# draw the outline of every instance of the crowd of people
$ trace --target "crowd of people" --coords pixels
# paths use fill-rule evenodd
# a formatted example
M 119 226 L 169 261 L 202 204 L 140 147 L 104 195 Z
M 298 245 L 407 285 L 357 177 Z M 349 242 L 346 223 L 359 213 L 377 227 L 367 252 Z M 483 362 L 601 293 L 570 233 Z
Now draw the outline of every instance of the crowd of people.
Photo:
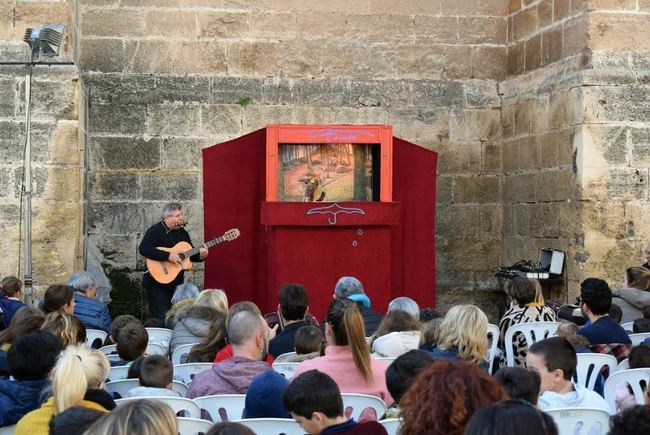
M 271 327 L 255 303 L 246 301 L 229 304 L 225 290 L 200 290 L 190 282 L 177 286 L 166 314 L 142 322 L 129 314 L 110 318 L 107 307 L 95 298 L 95 280 L 88 272 L 76 272 L 66 285 L 49 286 L 38 308 L 23 304 L 22 283 L 15 277 L 3 278 L 0 304 L 0 426 L 15 425 L 15 434 L 177 434 L 177 417 L 168 406 L 150 397 L 181 396 L 172 387 L 174 376 L 170 355 L 182 345 L 193 345 L 182 361 L 213 363 L 209 369 L 195 375 L 185 397 L 190 399 L 217 394 L 246 394 L 242 418 L 294 418 L 308 434 L 379 434 L 387 432 L 378 420 L 399 417 L 401 434 L 557 434 L 557 426 L 545 410 L 561 408 L 597 408 L 611 414 L 610 434 L 650 433 L 650 397 L 646 391 L 646 404 L 638 404 L 627 383 L 616 387 L 616 409 L 611 409 L 603 398 L 603 382 L 608 373 L 599 373 L 594 391 L 578 385 L 574 380 L 579 352 L 597 352 L 613 354 L 619 361 L 629 357 L 629 368 L 650 367 L 650 339 L 634 347 L 621 321 L 633 322 L 633 332 L 650 332 L 650 270 L 644 267 L 627 269 L 624 287 L 613 291 L 602 279 L 588 278 L 580 284 L 579 313 L 565 316 L 545 304 L 538 281 L 517 277 L 509 283 L 510 308 L 499 321 L 498 356 L 489 359 L 488 318 L 481 309 L 469 303 L 452 307 L 443 316 L 429 308 L 421 309 L 415 301 L 404 296 L 391 301 L 385 314 L 374 310 L 361 282 L 353 277 L 342 277 L 335 285 L 325 319 L 320 325 L 309 312 L 309 292 L 300 284 L 286 284 L 280 289 L 278 305 L 279 325 Z M 388 407 L 385 416 L 364 411 L 357 420 L 345 416 L 342 397 L 343 393 L 360 393 L 380 397 Z M 126 393 L 125 397 L 149 397 L 116 407 L 115 398 L 105 387 L 112 366 L 128 366 L 128 378 L 139 379 L 139 385 Z M 541 321 L 562 322 L 554 336 L 530 344 L 522 334 L 515 334 L 511 342 L 506 340 L 507 329 L 517 324 Z M 150 326 L 172 329 L 168 355 L 146 355 Z M 214 424 L 209 434 L 252 434 L 248 428 L 232 421 Z M 300 363 L 290 379 L 272 369 L 275 360 Z M 106 342 L 87 343 L 86 334 L 89 329 L 106 331 Z M 114 343 L 117 355 L 109 360 L 97 347 Z M 515 362 L 509 365 L 505 356 L 506 347 L 511 346 Z M 201 417 L 214 420 L 207 412 Z

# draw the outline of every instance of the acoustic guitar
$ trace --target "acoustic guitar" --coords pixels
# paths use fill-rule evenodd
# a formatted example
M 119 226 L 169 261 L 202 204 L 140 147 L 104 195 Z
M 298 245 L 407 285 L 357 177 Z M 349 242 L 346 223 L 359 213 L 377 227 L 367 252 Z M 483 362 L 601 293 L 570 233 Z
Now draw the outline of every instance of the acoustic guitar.
M 170 248 L 162 247 L 157 247 L 159 250 L 178 254 L 183 261 L 179 263 L 170 261 L 159 261 L 146 258 L 146 265 L 147 269 L 151 275 L 158 283 L 167 284 L 173 281 L 182 270 L 188 270 L 192 268 L 192 263 L 189 258 L 198 253 L 201 247 L 210 248 L 225 241 L 232 241 L 239 237 L 240 233 L 240 229 L 230 229 L 221 236 L 211 240 L 198 247 L 193 248 L 189 243 L 183 241 Z

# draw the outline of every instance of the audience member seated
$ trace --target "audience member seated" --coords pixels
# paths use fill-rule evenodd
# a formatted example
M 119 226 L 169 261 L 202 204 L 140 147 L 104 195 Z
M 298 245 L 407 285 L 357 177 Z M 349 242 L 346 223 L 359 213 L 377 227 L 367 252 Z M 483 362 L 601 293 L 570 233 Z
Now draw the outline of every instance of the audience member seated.
M 46 315 L 41 329 L 45 330 L 55 335 L 60 341 L 63 348 L 67 347 L 69 345 L 80 345 L 86 343 L 86 330 L 84 324 L 75 316 L 58 312 L 53 312 Z
M 405 311 L 399 310 L 389 310 L 383 319 L 373 337 L 371 348 L 374 357 L 391 357 L 395 358 L 410 350 L 417 349 L 420 341 L 420 331 L 421 325 L 418 318 Z
M 443 360 L 437 360 L 419 374 L 400 402 L 402 421 L 400 433 L 412 435 L 428 435 L 433 434 L 448 435 L 460 435 L 473 414 L 481 408 L 492 403 L 502 400 L 507 399 L 507 395 L 498 382 L 491 377 L 486 371 L 471 363 L 462 361 L 455 362 Z
M 68 409 L 62 413 L 54 416 L 50 422 L 49 426 L 50 430 L 49 435 L 83 435 L 92 424 L 105 414 L 105 412 L 79 406 L 76 406 Z
M 23 335 L 30 332 L 40 329 L 44 320 L 44 315 L 39 309 L 27 306 L 19 309 L 13 317 L 11 322 L 7 328 L 0 332 L 0 376 L 7 376 L 9 371 L 7 359 L 7 352 L 10 348 L 12 343 Z
M 399 417 L 399 402 L 403 396 L 410 387 L 419 373 L 433 363 L 433 358 L 429 352 L 418 350 L 410 350 L 397 358 L 391 363 L 387 369 L 385 374 L 387 387 L 394 400 L 393 404 L 387 404 L 388 408 L 385 418 L 395 418 Z
M 165 314 L 165 320 L 166 327 L 173 330 L 177 321 L 176 314 L 179 309 L 194 304 L 196 298 L 200 292 L 197 286 L 191 282 L 187 282 L 177 286 L 171 300 L 172 307 Z
M 644 257 L 646 261 L 642 266 L 643 267 L 650 270 L 650 242 L 648 242 L 644 250 Z
M 219 394 L 244 394 L 255 377 L 271 368 L 264 360 L 268 351 L 269 329 L 263 317 L 253 311 L 244 310 L 237 313 L 229 320 L 228 333 L 233 352 L 233 356 L 229 359 L 215 364 L 208 370 L 196 374 L 193 382 L 187 394 L 188 398 Z
M 631 267 L 626 270 L 623 288 L 613 291 L 614 295 L 611 303 L 620 307 L 622 311 L 622 315 L 621 322 L 626 323 L 634 320 L 643 316 L 643 309 L 650 306 L 650 270 L 643 267 Z
M 269 353 L 275 358 L 282 354 L 294 351 L 294 338 L 296 333 L 301 327 L 309 325 L 305 320 L 305 316 L 308 311 L 308 296 L 304 287 L 298 284 L 291 284 L 284 284 L 280 290 L 278 309 L 282 321 L 283 329 L 270 341 L 269 348 Z
M 601 279 L 595 278 L 588 278 L 581 283 L 581 297 L 580 306 L 584 317 L 589 319 L 590 324 L 578 330 L 578 334 L 585 336 L 592 345 L 601 344 L 610 344 L 615 343 L 630 344 L 631 342 L 625 330 L 608 316 L 612 301 L 612 293 L 607 283 Z
M 54 285 L 47 287 L 41 307 L 42 311 L 46 314 L 53 312 L 59 312 L 69 314 L 73 314 L 75 309 L 74 290 L 72 287 L 65 285 Z
M 217 352 L 226 347 L 227 343 L 226 321 L 227 317 L 225 313 L 218 311 L 216 316 L 210 327 L 207 338 L 200 343 L 192 347 L 187 358 L 187 362 L 214 362 Z M 185 362 L 181 357 L 181 363 Z
M 506 366 L 507 362 L 505 351 L 505 338 L 506 332 L 511 326 L 523 323 L 536 322 L 552 322 L 556 321 L 556 316 L 553 310 L 549 307 L 535 302 L 536 294 L 536 280 L 532 280 L 524 277 L 517 277 L 510 281 L 510 285 L 508 291 L 511 302 L 511 307 L 504 315 L 499 324 L 499 328 L 500 332 L 498 345 L 500 349 L 504 350 L 500 359 L 500 367 Z M 528 344 L 523 333 L 516 333 L 513 337 L 512 343 L 515 366 L 524 366 Z
M 578 334 L 579 327 L 574 323 L 566 321 L 562 321 L 557 330 L 555 336 L 562 337 L 564 338 L 573 346 L 576 353 L 593 353 L 590 347 L 589 340 L 585 337 Z M 594 391 L 604 397 L 604 387 L 605 379 L 602 374 L 598 374 L 594 386 Z M 591 368 L 588 372 L 588 376 L 592 376 L 592 371 Z
M 261 316 L 263 315 L 255 303 L 248 301 L 243 301 L 234 304 L 230 307 L 226 321 L 226 330 L 228 331 L 230 320 L 232 318 L 239 312 L 244 311 L 251 311 Z M 219 362 L 231 358 L 233 354 L 232 346 L 229 342 L 224 348 L 218 351 L 214 362 Z M 273 328 L 268 328 L 269 332 L 269 339 L 274 339 L 278 327 L 277 325 Z M 265 360 L 270 366 L 273 363 L 274 359 L 272 355 L 268 354 Z
M 430 320 L 423 324 L 421 330 L 421 334 L 419 344 L 419 349 L 431 352 L 433 348 L 437 346 L 439 340 L 440 326 L 442 322 L 443 318 L 435 318 Z
M 117 338 L 121 329 L 129 323 L 133 322 L 140 323 L 140 320 L 132 315 L 126 314 L 124 315 L 120 315 L 116 317 L 113 320 L 111 327 L 110 332 L 105 341 L 104 345 L 111 345 L 117 343 Z
M 199 304 L 198 297 L 194 304 L 186 306 L 178 310 L 175 317 L 176 321 L 170 342 L 170 354 L 178 347 L 182 345 L 198 343 L 208 338 L 209 329 L 211 325 L 217 318 L 219 312 L 215 307 Z
M 146 357 L 142 356 L 133 361 L 133 363 L 129 366 L 126 379 L 139 379 L 140 377 L 140 368 L 142 363 Z
M 622 320 L 622 310 L 619 306 L 612 303 L 612 304 L 608 313 L 609 317 L 617 324 L 621 324 Z
M 609 407 L 602 397 L 595 392 L 573 383 L 572 378 L 576 370 L 577 364 L 576 352 L 573 347 L 564 337 L 552 337 L 535 343 L 530 348 L 526 360 L 527 367 L 537 373 L 541 380 L 540 389 L 539 406 L 541 410 L 572 407 L 581 408 L 595 408 L 610 412 Z
M 255 435 L 255 433 L 249 428 L 243 424 L 229 421 L 223 421 L 212 426 L 208 432 L 204 435 Z
M 14 424 L 27 413 L 39 407 L 42 402 L 42 393 L 50 384 L 48 376 L 53 367 L 62 348 L 57 338 L 47 331 L 35 331 L 24 335 L 15 341 L 7 355 L 10 374 L 14 380 L 0 380 L 0 427 Z
M 170 406 L 162 402 L 152 399 L 143 399 L 141 400 L 131 401 L 120 406 L 113 411 L 103 416 L 99 419 L 87 430 L 86 434 L 99 435 L 125 435 L 129 434 L 146 435 L 178 435 L 178 425 L 176 416 Z
M 371 301 L 365 293 L 363 285 L 356 277 L 344 276 L 339 279 L 335 286 L 334 293 L 334 298 L 347 299 L 354 301 L 359 305 L 364 322 L 366 334 L 369 336 L 373 335 L 381 322 L 383 316 L 379 313 L 371 308 Z
M 465 360 L 476 364 L 485 370 L 489 370 L 488 364 L 486 360 L 488 344 L 487 332 L 488 318 L 478 307 L 471 305 L 459 305 L 451 308 L 441 323 L 438 343 L 431 352 L 435 359 Z
M 610 422 L 610 430 L 607 435 L 638 435 L 650 433 L 650 406 L 646 405 L 637 405 L 611 417 Z
M 322 331 L 319 327 L 312 325 L 300 327 L 296 333 L 294 339 L 294 349 L 296 353 L 295 355 L 291 355 L 287 358 L 286 362 L 300 362 L 322 356 L 324 351 L 324 339 Z
M 395 311 L 397 310 L 406 312 L 412 316 L 416 320 L 420 321 L 421 313 L 419 306 L 414 300 L 410 298 L 405 296 L 401 296 L 393 299 L 388 305 L 388 309 L 387 312 Z
M 317 369 L 333 378 L 342 392 L 374 395 L 383 399 L 387 403 L 392 403 L 393 399 L 386 386 L 385 373 L 388 365 L 382 361 L 371 359 L 368 345 L 365 339 L 365 332 L 363 318 L 359 306 L 355 303 L 346 299 L 333 299 L 329 305 L 325 327 L 325 336 L 327 344 L 324 356 L 304 361 L 296 368 L 295 376 L 312 369 Z
M 22 290 L 22 281 L 14 276 L 9 276 L 2 279 L 0 283 L 0 288 L 1 292 L 0 297 L 0 311 L 3 312 L 5 325 L 9 325 L 14 314 L 22 307 L 26 306 L 23 302 L 24 296 Z
M 288 382 L 284 376 L 273 370 L 268 370 L 255 378 L 250 384 L 246 393 L 245 406 L 243 418 L 291 418 L 291 415 L 283 408 L 283 398 Z
M 48 433 L 49 423 L 53 416 L 75 406 L 81 406 L 107 412 L 115 408 L 115 404 L 111 397 L 103 388 L 104 382 L 108 375 L 110 367 L 106 356 L 99 351 L 91 349 L 84 345 L 80 346 L 72 345 L 63 350 L 54 367 L 52 378 L 52 396 L 39 408 L 27 414 L 17 423 L 15 435 L 25 435 L 44 434 Z
M 631 387 L 625 382 L 621 382 L 615 386 L 615 400 L 617 412 L 633 407 L 636 403 Z M 650 367 L 650 346 L 644 344 L 632 347 L 629 356 L 629 369 L 646 368 Z
M 466 426 L 464 433 L 466 435 L 518 435 L 522 434 L 531 435 L 557 435 L 558 430 L 552 418 L 537 409 L 529 403 L 524 401 L 510 399 L 486 406 L 474 414 Z
M 133 361 L 144 355 L 147 347 L 149 338 L 146 330 L 140 322 L 130 322 L 121 329 L 117 338 L 116 349 L 119 356 L 120 360 L 110 362 L 110 366 L 127 366 L 131 365 Z
M 526 401 L 535 406 L 537 406 L 541 380 L 537 372 L 521 367 L 502 367 L 495 373 L 494 377 L 501 385 L 511 399 L 517 399 Z
M 195 300 L 194 305 L 198 305 L 207 306 L 211 307 L 222 313 L 227 314 L 229 310 L 229 306 L 227 296 L 223 290 L 219 289 L 206 289 L 201 291 Z
M 640 319 L 636 319 L 633 323 L 633 333 L 643 333 L 650 332 L 650 319 L 644 318 L 638 318 Z
M 132 389 L 127 392 L 125 397 L 143 397 L 150 396 L 173 397 L 181 397 L 180 393 L 171 389 L 173 377 L 173 368 L 169 359 L 161 355 L 152 355 L 144 358 L 141 363 L 139 377 L 140 386 Z
M 84 271 L 80 271 L 72 275 L 67 284 L 74 289 L 74 300 L 75 302 L 74 315 L 80 319 L 88 329 L 102 330 L 109 333 L 111 325 L 111 318 L 107 306 L 102 302 L 95 298 L 97 289 L 95 279 L 92 274 Z
M 354 419 L 348 419 L 344 414 L 343 401 L 337 382 L 328 375 L 317 370 L 308 370 L 295 378 L 286 389 L 283 400 L 284 407 L 300 425 L 304 431 L 311 435 L 344 434 L 366 434 L 370 435 L 387 434 L 386 430 L 381 424 L 374 420 L 357 423 Z

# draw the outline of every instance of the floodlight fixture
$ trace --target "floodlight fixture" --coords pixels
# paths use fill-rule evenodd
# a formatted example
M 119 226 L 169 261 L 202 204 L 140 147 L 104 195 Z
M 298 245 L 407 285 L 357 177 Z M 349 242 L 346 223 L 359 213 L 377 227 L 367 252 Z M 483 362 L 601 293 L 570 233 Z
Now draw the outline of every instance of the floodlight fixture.
M 27 28 L 23 40 L 25 42 L 30 45 L 32 58 L 44 56 L 49 57 L 53 57 L 58 55 L 60 46 L 62 42 L 65 26 L 61 24 L 44 24 L 35 28 Z

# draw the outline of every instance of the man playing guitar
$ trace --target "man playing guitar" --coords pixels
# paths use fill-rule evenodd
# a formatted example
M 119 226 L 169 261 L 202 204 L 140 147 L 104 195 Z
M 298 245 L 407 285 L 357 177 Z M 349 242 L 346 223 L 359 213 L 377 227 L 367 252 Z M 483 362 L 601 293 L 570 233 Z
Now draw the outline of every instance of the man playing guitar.
M 188 232 L 183 228 L 185 224 L 181 203 L 169 203 L 164 206 L 161 221 L 151 226 L 146 232 L 139 246 L 139 253 L 148 259 L 162 264 L 168 262 L 181 264 L 186 259 L 182 258 L 182 254 L 177 252 L 168 252 L 157 248 L 172 248 L 180 242 L 187 242 L 191 247 L 192 243 Z M 149 271 L 144 274 L 142 284 L 147 294 L 150 316 L 163 320 L 166 312 L 171 306 L 171 300 L 176 286 L 184 282 L 184 272 L 181 268 L 176 277 L 168 283 L 157 282 Z M 201 246 L 197 253 L 188 258 L 193 262 L 202 262 L 208 255 L 208 248 Z

